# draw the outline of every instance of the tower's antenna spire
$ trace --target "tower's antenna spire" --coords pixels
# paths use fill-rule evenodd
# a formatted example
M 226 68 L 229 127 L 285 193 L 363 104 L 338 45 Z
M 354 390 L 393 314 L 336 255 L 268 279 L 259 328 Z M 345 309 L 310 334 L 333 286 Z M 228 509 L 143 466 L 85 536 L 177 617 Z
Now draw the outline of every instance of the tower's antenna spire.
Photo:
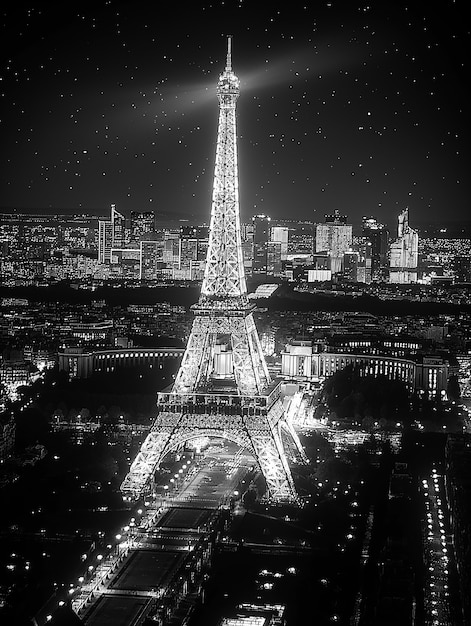
M 226 71 L 232 71 L 231 62 L 231 51 L 232 35 L 228 35 L 227 39 L 228 41 L 227 55 L 226 66 Z

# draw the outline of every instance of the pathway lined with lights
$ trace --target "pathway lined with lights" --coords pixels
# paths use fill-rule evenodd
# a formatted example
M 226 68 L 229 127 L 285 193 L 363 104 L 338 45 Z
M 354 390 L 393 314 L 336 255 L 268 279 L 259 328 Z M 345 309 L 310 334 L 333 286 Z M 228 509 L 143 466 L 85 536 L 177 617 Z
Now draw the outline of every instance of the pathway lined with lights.
M 105 556 L 99 555 L 97 566 L 89 565 L 88 581 L 81 577 L 77 586 L 70 585 L 69 593 L 72 599 L 72 608 L 88 626 L 103 625 L 116 608 L 116 603 L 126 605 L 126 609 L 117 624 L 139 624 L 163 602 L 168 594 L 183 598 L 191 587 L 191 580 L 178 575 L 183 568 L 191 570 L 190 579 L 200 569 L 204 554 L 203 542 L 221 504 L 230 493 L 246 471 L 246 466 L 251 458 L 239 451 L 220 455 L 217 460 L 205 460 L 202 467 L 197 467 L 188 460 L 183 459 L 181 468 L 161 486 L 162 496 L 146 501 L 143 507 L 134 512 L 129 522 L 116 537 L 117 546 Z
M 433 466 L 430 476 L 421 480 L 421 493 L 424 499 L 426 519 L 424 525 L 424 534 L 423 541 L 425 568 L 424 600 L 425 620 L 426 626 L 450 626 L 452 622 L 452 617 L 450 613 L 450 595 L 449 588 L 451 571 L 454 567 L 453 548 L 449 533 L 449 523 L 445 515 L 446 506 L 444 476 Z

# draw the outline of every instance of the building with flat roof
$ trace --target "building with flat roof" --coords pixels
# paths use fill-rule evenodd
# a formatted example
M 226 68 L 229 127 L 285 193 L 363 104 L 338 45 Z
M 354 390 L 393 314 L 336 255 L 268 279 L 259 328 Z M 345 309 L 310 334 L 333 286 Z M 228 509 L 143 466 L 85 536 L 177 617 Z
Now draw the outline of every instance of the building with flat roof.
M 331 260 L 331 269 L 333 275 L 342 271 L 343 259 L 344 254 L 351 248 L 353 235 L 352 225 L 347 223 L 347 217 L 342 215 L 337 211 L 332 215 L 325 215 L 325 223 L 320 223 L 316 225 L 316 252 L 327 252 Z

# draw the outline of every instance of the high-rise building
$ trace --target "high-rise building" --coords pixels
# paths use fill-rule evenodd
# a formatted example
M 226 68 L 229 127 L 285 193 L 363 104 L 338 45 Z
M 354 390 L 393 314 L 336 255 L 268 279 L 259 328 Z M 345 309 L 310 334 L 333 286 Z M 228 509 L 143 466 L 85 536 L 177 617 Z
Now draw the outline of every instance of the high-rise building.
M 331 268 L 332 274 L 339 273 L 342 269 L 343 256 L 350 248 L 352 244 L 352 225 L 347 223 L 347 216 L 341 215 L 337 209 L 333 215 L 325 215 L 325 223 L 316 224 L 316 252 L 327 252 L 331 259 Z
M 344 254 L 344 278 L 349 281 L 370 284 L 372 279 L 372 245 L 368 238 L 364 237 L 356 237 L 352 245 L 352 249 Z
M 268 243 L 270 239 L 270 226 L 271 218 L 265 215 L 255 215 L 252 220 L 253 226 L 253 262 L 252 269 L 254 274 L 267 274 L 267 261 Z
M 179 241 L 179 268 L 185 267 L 195 263 L 196 262 L 204 262 L 206 256 L 208 244 L 208 228 L 199 226 L 180 226 Z
M 284 226 L 275 226 L 271 228 L 271 241 L 280 244 L 280 249 L 281 261 L 286 260 L 288 252 L 288 248 L 289 228 Z
M 402 211 L 398 217 L 398 232 L 397 239 L 390 244 L 390 283 L 406 284 L 417 282 L 418 250 L 418 233 L 409 226 L 409 214 L 408 207 Z
M 382 270 L 387 267 L 388 261 L 389 239 L 389 233 L 385 226 L 379 222 L 373 217 L 368 217 L 364 216 L 362 222 L 362 235 L 370 241 L 371 245 L 371 263 L 372 279 L 378 279 L 382 277 Z
M 179 238 L 177 234 L 172 234 L 175 236 L 169 236 L 173 233 L 166 233 L 166 235 L 164 238 L 163 257 L 163 261 L 168 264 L 178 264 L 180 251 Z
M 359 256 L 357 268 L 357 282 L 367 284 L 371 283 L 372 279 L 372 245 L 370 241 L 365 241 L 357 243 L 357 249 Z
M 158 239 L 150 240 L 140 240 L 140 269 L 139 276 L 140 280 L 161 280 L 171 276 L 171 270 L 168 270 L 167 265 L 164 261 L 164 240 L 162 236 Z
M 345 281 L 350 282 L 358 282 L 357 280 L 359 260 L 359 255 L 358 251 L 351 250 L 345 253 L 344 252 L 343 267 L 343 277 Z
M 463 282 L 467 283 L 471 282 L 471 257 L 462 255 L 456 255 L 454 259 L 453 265 L 454 281 L 458 283 Z
M 241 240 L 244 268 L 246 275 L 250 276 L 252 275 L 253 261 L 253 222 L 248 223 L 241 223 Z
M 272 276 L 280 276 L 282 271 L 281 253 L 281 249 L 282 243 L 274 241 L 268 241 L 267 244 L 267 267 L 266 271 L 267 275 Z
M 195 238 L 191 238 L 181 237 L 179 240 L 179 268 L 187 267 L 193 262 L 198 260 L 198 240 Z
M 116 210 L 116 205 L 112 203 L 111 208 L 112 237 L 113 244 L 112 247 L 115 248 L 123 248 L 125 245 L 126 234 L 125 233 L 126 228 L 125 223 L 125 217 L 120 213 Z
M 101 263 L 110 263 L 112 244 L 113 246 L 113 235 L 112 224 L 111 220 L 99 220 L 98 243 L 98 261 Z
M 141 212 L 132 211 L 130 215 L 130 236 L 131 242 L 139 243 L 147 235 L 155 231 L 155 215 L 153 211 Z
M 125 217 L 116 210 L 116 205 L 112 203 L 110 220 L 99 220 L 98 245 L 98 261 L 101 263 L 109 263 L 111 260 L 111 251 L 113 248 L 122 249 L 125 245 L 126 236 Z
M 289 225 L 288 242 L 288 255 L 312 255 L 314 251 L 314 243 L 316 226 L 312 223 L 305 222 L 297 224 L 295 227 Z

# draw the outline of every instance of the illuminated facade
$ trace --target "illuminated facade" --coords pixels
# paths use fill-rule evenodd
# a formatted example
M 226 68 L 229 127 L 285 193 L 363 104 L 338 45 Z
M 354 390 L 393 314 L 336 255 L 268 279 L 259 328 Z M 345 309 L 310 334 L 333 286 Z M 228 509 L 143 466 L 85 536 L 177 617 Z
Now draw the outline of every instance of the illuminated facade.
M 32 382 L 32 369 L 31 364 L 21 360 L 13 361 L 4 361 L 0 362 L 0 383 L 4 386 L 6 395 L 7 395 L 12 399 L 16 399 L 18 387 L 25 386 Z
M 98 225 L 99 225 L 98 234 L 98 261 L 101 263 L 109 263 L 111 256 L 111 251 L 113 242 L 112 231 L 112 222 L 109 220 L 99 220 Z
M 155 215 L 153 211 L 139 212 L 131 211 L 130 222 L 130 241 L 138 244 L 147 235 L 154 232 L 155 228 Z
M 288 251 L 289 229 L 287 227 L 276 226 L 271 228 L 271 241 L 275 243 L 279 243 L 280 247 L 280 255 L 281 261 L 285 261 L 287 259 Z
M 112 203 L 110 220 L 99 220 L 98 245 L 98 261 L 101 263 L 109 263 L 111 260 L 112 248 L 123 248 L 125 245 L 125 217 L 117 211 L 115 205 Z
M 167 453 L 198 437 L 222 437 L 252 451 L 266 480 L 268 496 L 275 501 L 297 501 L 297 496 L 282 442 L 282 432 L 302 457 L 301 446 L 291 424 L 285 420 L 280 383 L 271 380 L 262 351 L 247 293 L 242 252 L 239 207 L 235 104 L 239 95 L 239 81 L 231 67 L 231 40 L 229 36 L 226 68 L 218 80 L 219 120 L 209 238 L 204 275 L 199 301 L 193 308 L 195 317 L 185 353 L 171 392 L 158 393 L 158 416 L 121 486 L 122 494 L 135 499 L 147 488 L 154 472 Z
M 450 366 L 448 361 L 438 356 L 417 355 L 411 352 L 408 357 L 400 357 L 389 354 L 369 354 L 361 351 L 365 346 L 358 345 L 356 351 L 351 350 L 343 352 L 317 352 L 311 341 L 296 341 L 286 347 L 282 355 L 282 375 L 286 378 L 299 381 L 308 381 L 321 380 L 348 366 L 354 366 L 362 376 L 384 376 L 392 380 L 400 380 L 405 384 L 409 392 L 419 392 L 434 398 L 441 397 L 446 391 L 450 374 Z
M 352 225 L 347 223 L 347 216 L 342 216 L 337 211 L 332 215 L 325 215 L 325 223 L 316 224 L 316 252 L 327 252 L 331 260 L 331 268 L 332 274 L 338 273 L 342 270 L 343 258 L 344 254 L 351 248 L 353 235 L 352 232 Z
M 183 354 L 183 348 L 133 348 L 98 350 L 91 350 L 80 347 L 70 347 L 58 353 L 58 370 L 67 372 L 70 378 L 88 378 L 96 372 L 113 372 L 121 368 L 146 366 L 150 368 L 163 369 L 165 363 L 171 360 L 177 361 L 181 359 Z
M 417 282 L 418 250 L 418 233 L 409 226 L 409 214 L 407 207 L 398 217 L 398 237 L 390 246 L 390 283 L 407 284 Z
M 166 265 L 163 260 L 164 244 L 163 238 L 151 241 L 140 241 L 140 254 L 139 277 L 140 280 L 156 280 L 165 278 L 166 274 Z

